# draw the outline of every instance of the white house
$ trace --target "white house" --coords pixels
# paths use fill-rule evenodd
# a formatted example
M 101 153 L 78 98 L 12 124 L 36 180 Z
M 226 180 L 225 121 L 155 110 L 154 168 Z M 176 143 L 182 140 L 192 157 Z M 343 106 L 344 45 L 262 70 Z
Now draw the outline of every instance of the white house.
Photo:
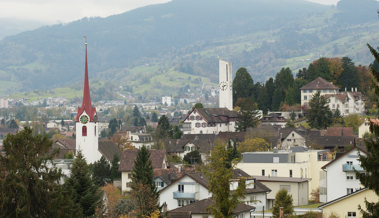
M 123 192 L 128 191 L 130 191 L 130 184 L 132 175 L 131 174 L 132 170 L 133 170 L 135 158 L 137 157 L 138 150 L 124 150 L 120 159 L 120 163 L 118 171 L 121 172 L 121 180 L 122 184 L 121 188 Z M 153 169 L 167 169 L 168 164 L 168 160 L 166 154 L 166 150 L 149 150 L 150 152 L 150 159 L 152 162 Z
M 160 191 L 160 204 L 166 204 L 168 210 L 172 210 L 176 208 L 180 207 L 205 199 L 212 197 L 208 190 L 208 181 L 206 178 L 204 173 L 190 173 L 183 176 Z M 267 195 L 271 190 L 241 170 L 237 169 L 233 171 L 233 178 L 237 179 L 230 181 L 230 187 L 229 187 L 231 191 L 235 190 L 238 186 L 239 178 L 243 177 L 246 178 L 246 194 L 245 199 L 241 199 L 247 204 L 253 206 L 257 208 L 257 210 L 262 210 L 263 206 L 267 207 Z
M 358 149 L 362 155 L 366 155 L 367 153 L 361 149 L 356 147 L 354 147 L 342 155 L 336 158 L 332 161 L 322 167 L 323 171 L 320 175 L 320 202 L 328 202 L 338 198 L 356 191 L 360 189 L 361 187 L 359 179 L 356 176 L 354 169 L 359 172 L 365 173 L 364 169 L 360 165 L 358 153 Z
M 172 102 L 171 104 L 171 97 L 169 96 L 165 96 L 163 97 L 162 98 L 162 105 L 164 105 L 171 106 Z
M 377 118 L 375 119 L 368 119 L 366 118 L 364 122 L 359 126 L 358 132 L 359 138 L 363 138 L 363 137 L 366 133 L 370 133 L 370 122 L 371 122 L 376 125 L 378 125 L 379 124 L 379 120 Z
M 183 121 L 183 134 L 216 134 L 216 135 L 220 132 L 235 132 L 237 116 L 237 113 L 226 108 L 194 108 L 190 113 Z
M 351 88 L 351 92 L 347 91 L 347 89 L 343 92 L 339 92 L 340 88 L 320 77 L 300 88 L 301 92 L 301 106 L 307 106 L 313 95 L 319 92 L 321 96 L 328 100 L 329 107 L 333 113 L 338 109 L 343 117 L 352 114 L 363 114 L 365 109 L 364 104 L 364 97 L 361 92 L 358 92 L 357 88 Z

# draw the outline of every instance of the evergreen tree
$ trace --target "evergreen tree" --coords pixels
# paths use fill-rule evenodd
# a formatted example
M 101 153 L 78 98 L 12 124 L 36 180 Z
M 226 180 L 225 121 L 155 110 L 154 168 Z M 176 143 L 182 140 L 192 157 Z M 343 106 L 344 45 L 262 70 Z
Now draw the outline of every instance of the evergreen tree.
M 117 130 L 118 124 L 117 119 L 111 119 L 109 123 L 108 128 L 110 129 L 109 134 L 109 136 L 113 136 L 113 135 Z
M 354 92 L 356 87 L 357 88 L 360 90 L 360 78 L 358 69 L 355 66 L 351 59 L 347 57 L 343 57 L 342 60 L 342 66 L 343 70 L 338 78 L 338 84 L 340 84 L 342 89 L 347 88 L 348 91 L 351 91 L 351 88 L 354 88 Z
M 293 86 L 294 82 L 294 78 L 292 72 L 289 68 L 282 68 L 280 72 L 276 74 L 275 81 L 275 87 L 276 89 L 281 88 L 286 91 L 288 90 L 288 88 Z M 282 101 L 284 101 L 284 97 L 283 96 Z M 285 97 L 285 92 L 284 95 Z
M 275 217 L 279 217 L 279 208 L 282 207 L 283 207 L 284 216 L 286 217 L 287 216 L 292 215 L 293 211 L 294 213 L 293 206 L 293 202 L 292 195 L 288 194 L 287 190 L 283 188 L 284 189 L 279 190 L 276 195 L 275 198 L 273 209 L 273 212 L 272 212 Z
M 140 113 L 138 108 L 135 104 L 133 111 L 133 117 L 139 118 L 140 117 Z
M 318 59 L 315 64 L 315 70 L 317 73 L 317 74 L 316 78 L 320 77 L 328 81 L 331 81 L 331 74 L 328 62 L 323 56 L 322 58 Z
M 233 142 L 233 146 L 231 145 L 232 141 L 230 138 L 228 141 L 227 151 L 228 149 L 228 156 L 227 161 L 230 163 L 225 166 L 229 169 L 232 167 L 232 163 L 234 159 L 240 158 L 240 153 L 238 152 L 236 142 Z
M 96 208 L 102 205 L 101 192 L 98 192 L 98 186 L 94 184 L 94 183 L 91 177 L 91 173 L 86 161 L 81 151 L 77 151 L 77 155 L 72 164 L 71 169 L 71 173 L 70 177 L 66 179 L 64 186 L 65 186 L 67 190 L 73 189 L 72 197 L 75 203 L 80 206 L 83 212 L 84 216 L 91 216 L 95 214 Z
M 308 122 L 311 128 L 324 129 L 330 125 L 332 117 L 332 113 L 327 103 L 327 101 L 324 97 L 320 95 L 320 92 L 315 93 L 309 103 L 310 108 L 308 110 L 308 117 L 307 115 Z
M 158 118 L 156 113 L 154 111 L 152 114 L 152 122 L 158 122 Z
M 250 98 L 246 98 L 242 104 L 241 109 L 238 113 L 238 117 L 236 123 L 236 131 L 245 132 L 248 128 L 252 128 L 257 126 L 259 121 L 257 117 L 256 117 L 258 112 L 257 107 L 253 100 Z
M 64 127 L 65 123 L 62 117 L 61 122 L 61 126 Z
M 141 146 L 143 147 L 138 151 L 136 159 L 135 158 L 132 174 L 131 183 L 132 195 L 136 205 L 137 210 L 137 217 L 147 216 L 159 209 L 158 201 L 159 199 L 159 194 L 155 185 L 153 177 L 153 168 L 152 163 L 150 159 L 150 153 L 145 146 Z
M 378 172 L 379 166 L 379 126 L 371 122 L 370 125 L 370 132 L 373 133 L 374 137 L 373 139 L 366 139 L 365 142 L 367 152 L 366 156 L 359 154 L 359 160 L 363 169 L 367 172 L 364 174 L 357 173 L 357 178 L 359 178 L 361 184 L 365 187 L 375 192 L 376 195 L 379 196 L 379 176 Z M 366 210 L 365 211 L 360 204 L 359 208 L 364 218 L 365 217 L 379 217 L 379 202 L 370 202 L 365 199 Z M 371 70 L 373 75 L 372 86 L 375 92 L 378 97 L 379 89 L 378 83 L 379 81 L 379 70 L 371 65 Z M 368 45 L 369 48 L 376 61 L 379 61 L 379 53 L 375 49 Z
M 236 72 L 236 75 L 233 81 L 233 100 L 234 104 L 233 105 L 235 104 L 238 98 L 248 98 L 252 96 L 254 86 L 254 82 L 251 76 L 247 71 L 246 69 L 242 67 Z
M 176 125 L 174 125 L 173 128 L 173 139 L 180 139 L 183 133 L 182 132 L 178 126 Z
M 289 87 L 287 91 L 285 99 L 285 103 L 290 106 L 291 106 L 295 104 L 296 104 L 296 93 L 300 91 L 299 90 L 294 88 L 295 87 Z
M 183 158 L 183 160 L 187 162 L 188 164 L 192 165 L 197 164 L 201 164 L 202 162 L 201 156 L 198 150 L 193 150 L 195 151 L 192 151 L 186 154 Z
M 146 124 L 146 122 L 144 118 L 142 117 L 140 117 L 138 125 L 141 126 L 145 126 Z
M 271 109 L 274 111 L 278 111 L 282 102 L 285 100 L 285 93 L 284 88 L 278 87 L 280 88 L 275 89 L 274 94 L 272 98 L 272 104 Z
M 275 86 L 273 78 L 270 77 L 268 81 L 267 79 L 265 86 L 267 95 L 267 106 L 268 110 L 273 110 L 272 108 L 273 102 L 273 98 L 275 90 Z
M 120 179 L 121 177 L 121 172 L 118 171 L 119 165 L 120 160 L 117 154 L 114 154 L 111 164 L 110 173 L 110 178 L 112 182 L 116 179 Z
M 264 114 L 267 114 L 268 108 L 268 97 L 266 88 L 264 84 L 261 84 L 257 89 L 257 93 L 256 102 L 258 106 L 258 109 L 262 110 Z
M 3 143 L 5 155 L 0 155 L 0 217 L 70 217 L 81 216 L 80 208 L 76 207 L 70 196 L 70 192 L 66 191 L 59 183 L 62 176 L 61 170 L 50 166 L 50 164 L 60 151 L 56 150 L 50 152 L 52 147 L 52 141 L 48 140 L 47 134 L 43 138 L 41 135 L 33 136 L 32 129 L 26 127 L 15 135 L 8 134 Z
M 11 128 L 18 129 L 19 128 L 17 123 L 13 118 L 10 123 L 9 128 Z
M 170 124 L 168 118 L 164 115 L 162 115 L 158 122 L 157 130 L 160 138 L 172 138 L 173 134 L 172 126 Z
M 203 104 L 201 103 L 196 103 L 192 108 L 192 110 L 196 108 L 204 108 Z
M 111 180 L 110 175 L 110 166 L 104 156 L 102 156 L 99 161 L 96 161 L 93 165 L 92 172 L 93 178 L 95 185 L 102 186 L 103 186 L 107 183 L 110 183 Z
M 138 126 L 139 124 L 138 118 L 136 116 L 133 121 L 133 126 Z

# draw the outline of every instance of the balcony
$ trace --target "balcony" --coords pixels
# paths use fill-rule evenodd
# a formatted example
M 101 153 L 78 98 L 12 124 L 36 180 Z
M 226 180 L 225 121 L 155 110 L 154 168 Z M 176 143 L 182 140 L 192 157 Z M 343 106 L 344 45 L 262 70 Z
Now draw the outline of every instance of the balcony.
M 344 164 L 343 167 L 343 171 L 346 172 L 353 172 L 354 170 L 354 169 L 359 172 L 365 172 L 365 170 L 359 165 L 352 165 Z
M 176 199 L 191 199 L 195 200 L 195 193 L 178 192 L 174 192 L 173 194 L 173 198 Z

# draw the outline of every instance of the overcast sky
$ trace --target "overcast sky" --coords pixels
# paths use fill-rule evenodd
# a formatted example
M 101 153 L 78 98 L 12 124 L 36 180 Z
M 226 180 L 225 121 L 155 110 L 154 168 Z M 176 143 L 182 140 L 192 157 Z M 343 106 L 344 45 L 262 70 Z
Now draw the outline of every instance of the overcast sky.
M 55 23 L 65 23 L 83 18 L 84 17 L 92 17 L 96 16 L 105 17 L 115 14 L 119 14 L 136 8 L 151 4 L 156 4 L 168 2 L 171 0 L 106 0 L 108 1 L 100 0 L 0 0 L 0 18 L 14 18 L 31 20 L 36 21 L 40 21 L 44 23 L 54 24 Z M 310 1 L 325 4 L 336 4 L 339 0 L 308 0 Z

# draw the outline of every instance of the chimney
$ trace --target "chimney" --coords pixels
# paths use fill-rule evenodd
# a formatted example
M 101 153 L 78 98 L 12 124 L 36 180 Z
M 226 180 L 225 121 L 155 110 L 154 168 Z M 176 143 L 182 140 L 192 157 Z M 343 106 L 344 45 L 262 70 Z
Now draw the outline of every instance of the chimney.
M 351 92 L 354 92 L 354 88 L 352 86 L 351 88 Z
M 345 93 L 347 91 L 347 87 L 345 87 Z
M 357 86 L 355 89 L 355 92 L 357 92 Z

